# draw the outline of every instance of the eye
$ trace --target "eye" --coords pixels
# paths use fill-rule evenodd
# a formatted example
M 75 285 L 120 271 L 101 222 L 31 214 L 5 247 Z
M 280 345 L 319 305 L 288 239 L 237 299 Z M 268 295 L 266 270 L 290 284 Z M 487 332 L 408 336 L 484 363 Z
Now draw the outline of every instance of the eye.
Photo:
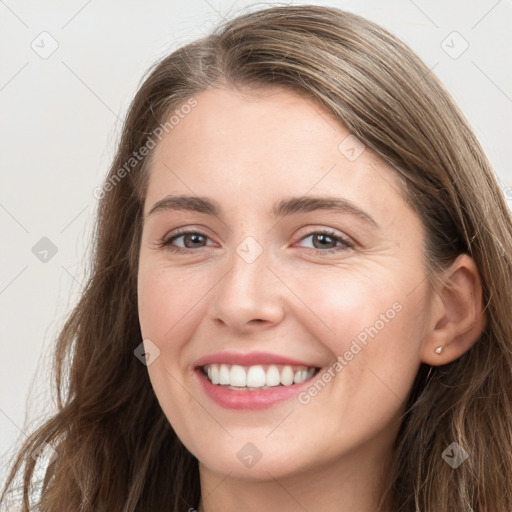
M 318 253 L 331 253 L 346 250 L 354 247 L 353 243 L 347 239 L 338 235 L 334 232 L 329 230 L 320 230 L 312 232 L 301 238 L 301 242 L 310 238 L 313 246 L 313 252 Z
M 209 238 L 207 235 L 199 231 L 191 231 L 184 231 L 177 233 L 176 232 L 169 236 L 164 237 L 158 244 L 159 247 L 164 247 L 175 252 L 187 252 L 191 250 L 198 249 L 206 246 L 206 242 Z
M 168 250 L 179 253 L 185 253 L 208 246 L 213 244 L 207 244 L 209 237 L 200 231 L 188 230 L 168 235 L 158 242 L 158 247 L 164 247 Z M 302 242 L 310 238 L 313 246 L 311 249 L 315 254 L 324 253 L 333 253 L 343 251 L 354 247 L 354 244 L 349 240 L 336 234 L 336 233 L 330 230 L 318 230 L 310 233 L 300 239 Z

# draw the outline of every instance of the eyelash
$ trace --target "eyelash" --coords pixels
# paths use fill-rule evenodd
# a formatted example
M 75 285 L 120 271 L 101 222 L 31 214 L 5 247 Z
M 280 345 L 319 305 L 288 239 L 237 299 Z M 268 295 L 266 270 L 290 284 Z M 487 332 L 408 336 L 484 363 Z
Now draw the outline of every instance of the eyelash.
M 338 247 L 326 249 L 305 248 L 307 249 L 315 254 L 325 253 L 330 254 L 354 248 L 354 244 L 346 238 L 341 237 L 331 230 L 325 229 L 319 229 L 311 232 L 303 236 L 300 240 L 301 241 L 314 235 L 325 235 L 330 237 L 336 242 L 341 242 Z M 175 253 L 188 253 L 191 251 L 195 251 L 195 249 L 177 247 L 172 245 L 172 242 L 181 237 L 190 234 L 196 234 L 208 239 L 209 237 L 203 232 L 196 230 L 186 230 L 173 233 L 171 236 L 166 236 L 156 244 L 160 248 L 165 248 Z

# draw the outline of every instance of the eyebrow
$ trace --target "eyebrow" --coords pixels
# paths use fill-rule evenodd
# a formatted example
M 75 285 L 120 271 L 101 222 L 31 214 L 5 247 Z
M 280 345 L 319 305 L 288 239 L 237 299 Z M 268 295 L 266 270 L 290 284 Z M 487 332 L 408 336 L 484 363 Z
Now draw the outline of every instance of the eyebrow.
M 334 197 L 312 196 L 304 196 L 284 199 L 275 204 L 272 209 L 272 215 L 276 217 L 283 217 L 295 214 L 304 213 L 321 210 L 329 210 L 352 215 L 375 227 L 379 227 L 376 221 L 367 213 L 346 199 Z M 220 216 L 221 212 L 221 207 L 217 202 L 211 199 L 203 197 L 179 195 L 179 196 L 169 195 L 156 202 L 146 216 L 149 216 L 158 211 L 192 211 L 214 216 Z

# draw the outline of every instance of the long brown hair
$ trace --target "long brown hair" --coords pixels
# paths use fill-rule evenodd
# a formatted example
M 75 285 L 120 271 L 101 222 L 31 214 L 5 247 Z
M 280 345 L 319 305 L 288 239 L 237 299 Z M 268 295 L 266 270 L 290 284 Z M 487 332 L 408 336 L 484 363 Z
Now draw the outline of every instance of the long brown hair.
M 474 258 L 482 277 L 487 326 L 478 342 L 455 362 L 434 368 L 422 363 L 410 395 L 382 499 L 390 498 L 396 511 L 500 512 L 512 510 L 512 219 L 489 163 L 463 115 L 437 79 L 408 47 L 378 26 L 358 16 L 332 8 L 315 6 L 286 6 L 245 13 L 220 25 L 212 34 L 175 51 L 153 67 L 132 102 L 113 164 L 100 198 L 91 271 L 86 288 L 58 338 L 55 355 L 55 374 L 59 411 L 27 439 L 14 461 L 2 498 L 6 502 L 19 474 L 24 512 L 31 510 L 35 501 L 42 512 L 95 511 L 151 512 L 164 510 L 185 511 L 198 506 L 200 495 L 198 460 L 181 444 L 158 404 L 145 367 L 133 353 L 142 340 L 138 321 L 136 286 L 142 210 L 150 156 L 130 161 L 186 101 L 220 81 L 235 87 L 279 86 L 292 89 L 317 102 L 342 122 L 363 143 L 393 166 L 407 187 L 405 196 L 422 220 L 427 234 L 426 264 L 433 270 L 442 268 L 463 252 Z M 35 459 L 30 455 L 45 443 L 55 448 L 58 456 L 45 468 L 43 481 L 34 483 Z M 442 452 L 455 441 L 469 453 L 468 459 L 455 470 L 443 461 Z

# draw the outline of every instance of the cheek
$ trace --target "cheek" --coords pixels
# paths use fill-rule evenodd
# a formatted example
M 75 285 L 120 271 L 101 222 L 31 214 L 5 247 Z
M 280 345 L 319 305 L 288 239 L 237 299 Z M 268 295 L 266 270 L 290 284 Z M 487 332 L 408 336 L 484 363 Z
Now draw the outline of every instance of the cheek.
M 364 340 L 364 331 L 375 325 L 380 332 L 397 317 L 397 309 L 403 309 L 406 293 L 399 285 L 387 275 L 350 269 L 330 269 L 322 274 L 296 276 L 294 286 L 298 297 L 308 307 L 309 313 L 304 316 L 296 316 L 308 324 L 308 330 L 314 330 L 320 339 L 332 346 L 336 353 L 347 347 L 346 342 L 357 337 Z
M 375 271 L 362 272 L 339 269 L 339 279 L 331 272 L 315 276 L 315 279 L 297 279 L 293 288 L 309 307 L 306 314 L 296 316 L 307 331 L 333 354 L 333 363 L 340 362 L 333 370 L 336 375 L 344 375 L 341 393 L 359 397 L 367 390 L 368 400 L 378 397 L 379 393 L 370 394 L 370 390 L 381 389 L 384 394 L 389 394 L 389 387 L 396 396 L 405 397 L 417 372 L 421 358 L 421 343 L 425 335 L 423 316 L 426 297 L 424 287 L 420 286 L 411 292 L 414 287 L 409 284 L 419 275 L 412 268 L 409 276 Z
M 142 263 L 139 269 L 138 282 L 138 309 L 142 335 L 153 340 L 159 345 L 161 350 L 167 350 L 177 345 L 165 346 L 166 340 L 172 339 L 177 340 L 183 339 L 184 330 L 200 317 L 201 301 L 207 290 L 211 289 L 214 283 L 210 284 L 208 274 L 203 272 L 185 272 L 179 269 L 171 269 L 159 263 L 147 264 Z
M 158 400 L 170 423 L 190 449 L 194 449 L 195 438 L 189 434 L 192 414 L 187 411 L 197 411 L 197 404 L 189 393 L 184 392 L 184 379 L 187 369 L 184 362 L 190 359 L 186 356 L 187 346 L 186 341 L 192 337 L 194 330 L 204 316 L 201 306 L 201 299 L 205 293 L 205 275 L 200 277 L 198 272 L 184 272 L 156 262 L 146 262 L 141 258 L 138 277 L 138 308 L 141 333 L 144 339 L 148 339 L 158 347 L 159 355 L 147 368 L 152 387 Z

